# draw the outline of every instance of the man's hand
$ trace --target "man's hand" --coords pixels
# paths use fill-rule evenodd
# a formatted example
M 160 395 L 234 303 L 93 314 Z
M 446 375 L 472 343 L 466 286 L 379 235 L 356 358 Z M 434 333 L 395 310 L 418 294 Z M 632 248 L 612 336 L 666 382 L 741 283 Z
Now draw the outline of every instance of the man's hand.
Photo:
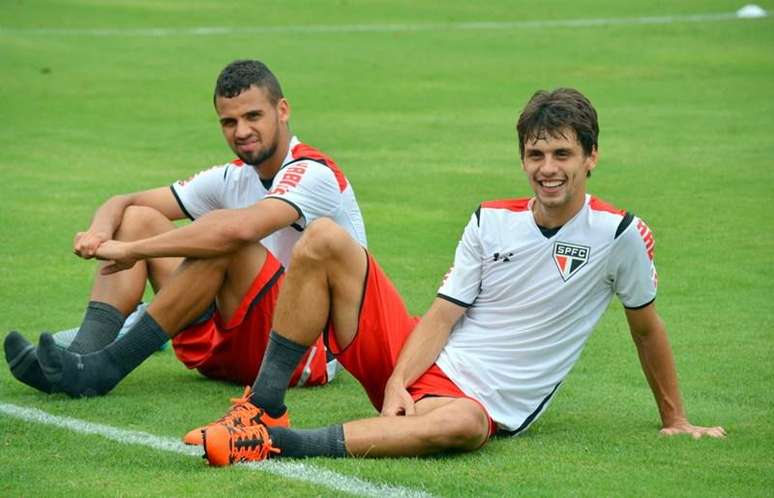
M 695 440 L 705 436 L 713 438 L 725 438 L 726 432 L 723 427 L 719 426 L 713 427 L 707 427 L 695 426 L 686 421 L 679 421 L 661 429 L 660 434 L 667 436 L 672 436 L 682 434 L 690 434 Z
M 411 396 L 401 382 L 396 382 L 388 379 L 385 389 L 385 393 L 381 413 L 382 416 L 386 416 L 415 415 L 415 405 Z
M 134 255 L 131 250 L 131 243 L 112 240 L 109 240 L 102 243 L 97 249 L 95 255 L 98 259 L 110 262 L 100 270 L 102 275 L 107 275 L 119 272 L 133 267 L 139 258 Z
M 101 244 L 110 239 L 109 234 L 102 232 L 96 232 L 88 231 L 86 232 L 80 232 L 76 233 L 73 243 L 73 252 L 78 256 L 85 259 L 95 258 L 97 250 Z

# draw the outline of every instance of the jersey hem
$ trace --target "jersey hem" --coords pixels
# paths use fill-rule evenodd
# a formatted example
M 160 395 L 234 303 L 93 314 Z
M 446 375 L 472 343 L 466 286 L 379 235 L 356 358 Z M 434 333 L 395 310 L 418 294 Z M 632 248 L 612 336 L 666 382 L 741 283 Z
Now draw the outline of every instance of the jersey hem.
M 624 308 L 628 310 L 636 310 L 641 309 L 646 307 L 654 302 L 656 298 L 654 296 L 654 298 L 644 304 L 637 306 L 632 307 L 626 306 L 624 304 Z
M 295 209 L 299 216 L 299 218 L 305 218 L 304 214 L 303 213 L 300 208 L 296 204 L 289 200 L 284 198 L 272 195 L 268 195 L 263 198 L 267 199 L 271 198 L 272 199 L 276 199 L 284 202 L 288 204 Z M 293 225 L 297 225 L 294 221 Z
M 448 301 L 456 305 L 466 308 L 468 308 L 472 306 L 472 304 L 468 304 L 456 299 L 438 292 L 437 297 Z
M 191 220 L 193 221 L 195 219 L 189 212 L 185 207 L 181 199 L 178 194 L 174 188 L 174 185 L 170 185 L 170 189 L 178 204 L 181 209 L 185 215 L 187 217 Z

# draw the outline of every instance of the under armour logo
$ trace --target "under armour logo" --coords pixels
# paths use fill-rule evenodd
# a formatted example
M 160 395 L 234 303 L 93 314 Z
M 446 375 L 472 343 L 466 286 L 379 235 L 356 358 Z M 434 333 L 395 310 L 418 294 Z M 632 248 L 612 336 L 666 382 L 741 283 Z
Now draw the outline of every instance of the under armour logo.
M 493 257 L 493 261 L 496 262 L 501 259 L 503 262 L 510 262 L 510 258 L 513 257 L 513 253 L 511 252 L 506 255 L 502 255 L 498 252 L 496 253 L 495 253 Z

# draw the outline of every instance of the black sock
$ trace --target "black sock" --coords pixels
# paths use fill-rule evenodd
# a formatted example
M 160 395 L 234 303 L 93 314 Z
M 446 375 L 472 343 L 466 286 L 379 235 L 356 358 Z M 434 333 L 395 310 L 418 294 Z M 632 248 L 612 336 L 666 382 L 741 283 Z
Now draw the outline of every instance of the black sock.
M 284 396 L 293 373 L 309 347 L 295 342 L 282 336 L 275 331 L 271 331 L 266 351 L 258 374 L 254 383 L 251 398 L 252 402 L 263 409 L 272 417 L 281 416 L 286 410 L 284 403 Z
M 74 397 L 103 395 L 107 393 L 135 368 L 167 341 L 168 337 L 151 316 L 146 312 L 133 327 L 123 336 L 102 350 L 84 355 L 58 349 L 55 345 L 51 336 L 47 334 L 42 334 L 38 350 L 39 360 L 46 378 L 52 383 L 59 386 L 63 391 Z
M 40 391 L 47 393 L 57 392 L 57 386 L 53 385 L 45 376 L 39 363 L 36 348 L 20 334 L 15 331 L 11 331 L 6 337 L 4 343 L 5 356 L 11 372 L 14 377 L 23 383 Z
M 280 457 L 314 457 L 318 456 L 342 458 L 348 456 L 345 446 L 343 425 L 339 424 L 318 429 L 308 430 L 277 427 L 267 427 L 273 446 L 281 450 Z
M 107 303 L 95 301 L 90 301 L 86 309 L 84 317 L 79 329 L 68 350 L 77 353 L 88 353 L 100 350 L 115 340 L 126 318 L 118 309 Z

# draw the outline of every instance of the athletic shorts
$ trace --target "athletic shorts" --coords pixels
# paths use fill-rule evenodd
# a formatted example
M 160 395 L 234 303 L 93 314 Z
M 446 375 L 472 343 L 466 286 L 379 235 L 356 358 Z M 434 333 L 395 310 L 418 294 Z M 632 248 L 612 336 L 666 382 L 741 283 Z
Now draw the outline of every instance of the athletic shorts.
M 381 410 L 386 383 L 393 371 L 402 347 L 421 317 L 411 316 L 397 290 L 372 256 L 367 252 L 367 272 L 361 304 L 357 333 L 351 343 L 342 350 L 336 342 L 334 327 L 330 322 L 324 335 L 328 349 L 344 367 L 360 382 L 377 411 Z M 435 363 L 407 389 L 416 402 L 425 397 L 463 397 L 471 399 L 479 405 L 487 415 L 490 427 L 490 435 L 494 434 L 495 424 L 481 403 L 463 393 L 459 388 Z
M 209 320 L 188 327 L 174 337 L 172 343 L 177 357 L 190 369 L 196 369 L 206 377 L 246 385 L 252 385 L 257 375 L 267 346 L 272 324 L 274 310 L 284 277 L 284 269 L 275 256 L 268 252 L 266 260 L 230 321 L 225 324 L 217 309 Z M 306 386 L 321 385 L 327 382 L 326 357 L 321 337 L 301 360 L 290 381 L 290 386 Z

